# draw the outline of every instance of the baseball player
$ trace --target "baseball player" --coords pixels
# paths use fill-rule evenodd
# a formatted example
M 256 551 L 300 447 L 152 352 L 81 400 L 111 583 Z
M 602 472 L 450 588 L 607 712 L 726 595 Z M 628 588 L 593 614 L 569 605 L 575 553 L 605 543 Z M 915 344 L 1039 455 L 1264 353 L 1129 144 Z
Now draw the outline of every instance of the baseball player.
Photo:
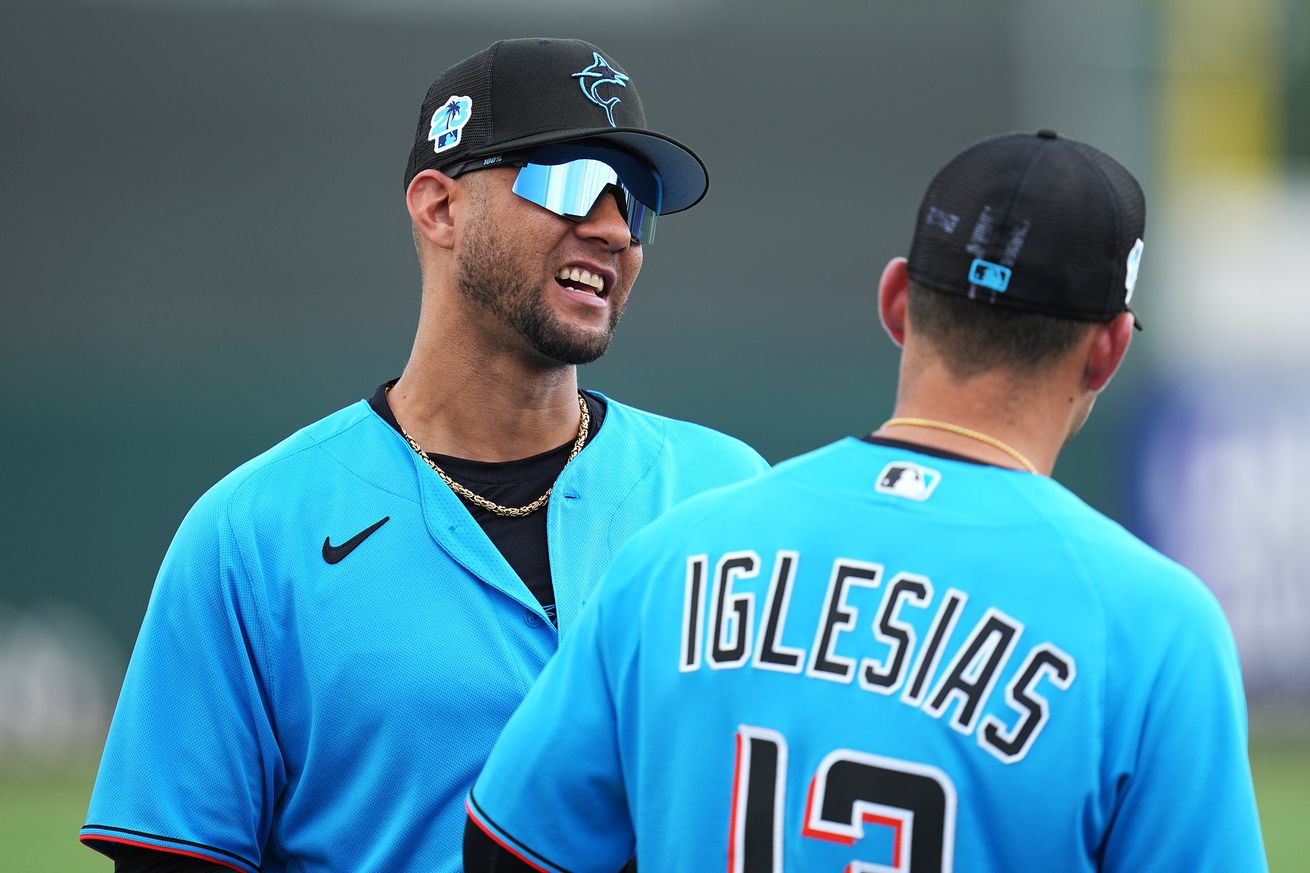
M 632 539 L 616 559 L 575 629 L 505 730 L 467 800 L 466 870 L 605 871 L 634 853 L 646 871 L 937 873 L 941 871 L 1260 871 L 1266 868 L 1246 752 L 1244 697 L 1233 638 L 1216 602 L 1199 580 L 1081 502 L 1047 475 L 1126 353 L 1136 320 L 1129 308 L 1143 243 L 1144 197 L 1131 174 L 1093 147 L 1045 132 L 989 138 L 957 155 L 935 176 L 919 210 L 909 260 L 893 259 L 880 280 L 879 305 L 885 329 L 903 349 L 895 417 L 864 439 L 848 438 L 786 463 L 764 477 L 692 499 Z
M 81 839 L 128 871 L 222 870 L 311 873 L 454 873 L 459 870 L 464 797 L 500 730 L 563 636 L 571 635 L 584 602 L 618 547 L 644 525 L 689 495 L 755 475 L 767 467 L 753 449 L 717 432 L 637 410 L 577 385 L 576 366 L 604 353 L 660 216 L 692 207 L 707 191 L 706 170 L 691 149 L 647 127 L 634 77 L 598 47 L 578 40 L 524 39 L 499 42 L 442 73 L 425 98 L 404 183 L 422 275 L 421 313 L 412 354 L 399 381 L 305 429 L 223 479 L 189 512 L 164 560 L 123 686 Z

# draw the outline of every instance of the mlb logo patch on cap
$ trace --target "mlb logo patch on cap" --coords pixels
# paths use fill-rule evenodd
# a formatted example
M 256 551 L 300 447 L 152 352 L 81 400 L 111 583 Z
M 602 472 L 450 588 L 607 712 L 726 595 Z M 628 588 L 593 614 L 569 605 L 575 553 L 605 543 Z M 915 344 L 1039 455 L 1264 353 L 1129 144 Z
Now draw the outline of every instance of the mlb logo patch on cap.
M 890 463 L 883 468 L 876 484 L 876 490 L 880 493 L 888 494 L 918 501 L 927 500 L 942 477 L 939 472 L 912 462 L 900 461 Z

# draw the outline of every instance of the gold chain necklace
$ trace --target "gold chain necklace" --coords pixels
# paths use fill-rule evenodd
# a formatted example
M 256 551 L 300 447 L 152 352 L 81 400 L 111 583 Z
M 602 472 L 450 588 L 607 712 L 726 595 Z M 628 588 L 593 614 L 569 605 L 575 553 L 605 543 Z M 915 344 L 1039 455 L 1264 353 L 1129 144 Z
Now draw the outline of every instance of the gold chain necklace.
M 453 491 L 462 498 L 484 509 L 500 516 L 518 518 L 527 516 L 544 506 L 549 500 L 553 487 L 549 488 L 540 497 L 521 507 L 506 507 L 478 495 L 454 480 L 434 462 L 431 458 L 401 426 L 402 435 L 410 446 L 444 482 Z M 588 408 L 580 391 L 578 401 L 580 412 L 579 430 L 565 465 L 574 460 L 584 446 L 588 435 L 590 418 Z
M 962 426 L 923 418 L 903 417 L 905 418 L 893 418 L 883 423 L 879 429 L 897 426 L 910 426 L 944 431 L 975 440 L 1004 452 L 1016 461 L 1028 472 L 1038 474 L 1037 468 L 1020 452 L 998 439 Z

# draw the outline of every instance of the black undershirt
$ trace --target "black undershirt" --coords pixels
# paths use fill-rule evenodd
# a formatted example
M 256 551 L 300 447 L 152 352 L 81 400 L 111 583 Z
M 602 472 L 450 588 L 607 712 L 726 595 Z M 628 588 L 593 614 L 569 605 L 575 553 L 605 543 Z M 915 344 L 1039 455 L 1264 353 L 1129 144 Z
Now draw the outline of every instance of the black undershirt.
M 455 481 L 476 494 L 503 506 L 512 507 L 527 505 L 551 488 L 566 464 L 574 441 L 541 454 L 509 462 L 483 462 L 430 453 L 432 460 Z M 554 623 L 555 603 L 547 540 L 546 506 L 522 518 L 505 517 L 484 509 L 464 499 L 464 506 L 523 581 Z M 583 392 L 590 418 L 586 443 L 590 443 L 599 431 L 606 413 L 605 400 L 591 393 Z M 386 391 L 393 381 L 378 386 L 368 401 L 375 412 L 398 432 L 403 433 L 386 399 Z

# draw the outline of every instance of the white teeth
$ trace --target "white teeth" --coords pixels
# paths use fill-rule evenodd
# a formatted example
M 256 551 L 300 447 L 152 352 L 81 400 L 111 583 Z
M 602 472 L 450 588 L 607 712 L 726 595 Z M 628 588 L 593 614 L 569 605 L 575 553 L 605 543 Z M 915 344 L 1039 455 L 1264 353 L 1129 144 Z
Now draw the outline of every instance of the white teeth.
M 604 288 L 604 280 L 598 276 L 585 269 L 574 267 L 564 267 L 557 272 L 557 279 L 571 281 L 589 286 L 600 294 Z

